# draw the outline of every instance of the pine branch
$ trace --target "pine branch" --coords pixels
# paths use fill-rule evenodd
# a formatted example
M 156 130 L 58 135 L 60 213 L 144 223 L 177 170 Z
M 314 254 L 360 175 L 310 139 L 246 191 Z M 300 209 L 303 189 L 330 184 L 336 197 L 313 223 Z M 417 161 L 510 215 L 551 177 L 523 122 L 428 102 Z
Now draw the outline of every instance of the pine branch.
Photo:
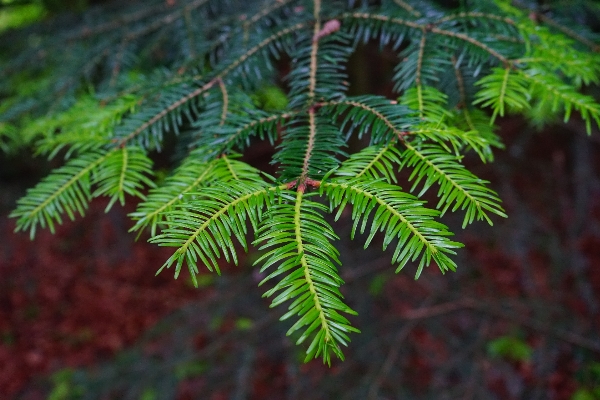
M 107 157 L 99 164 L 93 175 L 93 181 L 98 187 L 92 194 L 93 198 L 103 195 L 111 197 L 105 211 L 107 212 L 118 199 L 121 205 L 125 205 L 125 194 L 145 199 L 145 195 L 140 191 L 146 186 L 151 188 L 155 187 L 155 183 L 146 176 L 152 176 L 152 162 L 140 148 L 136 147 L 125 147 L 109 152 Z
M 415 280 L 419 277 L 424 267 L 435 261 L 442 272 L 457 269 L 455 264 L 447 255 L 456 253 L 452 250 L 463 246 L 459 243 L 447 239 L 451 234 L 444 225 L 434 220 L 440 212 L 422 207 L 423 203 L 411 195 L 401 192 L 396 186 L 380 182 L 357 181 L 337 179 L 327 182 L 321 182 L 321 191 L 329 198 L 332 208 L 339 207 L 336 217 L 336 221 L 340 216 L 347 203 L 353 204 L 352 218 L 354 222 L 351 235 L 352 239 L 360 223 L 360 233 L 364 233 L 367 223 L 371 214 L 375 210 L 368 237 L 365 244 L 366 249 L 377 232 L 384 232 L 383 247 L 384 251 L 393 240 L 399 239 L 392 257 L 392 263 L 398 263 L 397 272 L 404 268 L 409 261 L 419 260 Z
M 481 79 L 476 84 L 482 88 L 476 95 L 476 100 L 472 103 L 475 105 L 479 104 L 483 107 L 492 106 L 493 113 L 489 124 L 493 124 L 497 116 L 504 116 L 507 107 L 516 111 L 522 111 L 529 108 L 530 95 L 526 79 L 520 74 L 514 73 L 511 68 L 495 68 L 491 74 Z
M 216 74 L 207 82 L 193 90 L 189 90 L 187 85 L 183 84 L 173 89 L 171 93 L 162 95 L 164 99 L 158 104 L 147 110 L 143 110 L 128 121 L 116 132 L 117 144 L 121 146 L 134 140 L 140 145 L 148 146 L 158 146 L 162 140 L 162 124 L 166 128 L 170 127 L 176 131 L 181 122 L 181 113 L 187 114 L 190 121 L 194 119 L 192 114 L 198 114 L 192 101 L 205 93 L 219 82 L 237 71 L 239 67 L 266 48 L 270 55 L 278 51 L 273 47 L 273 43 L 303 27 L 304 23 L 298 23 L 293 26 L 281 29 L 266 38 L 259 43 L 233 59 L 224 61 Z
M 310 343 L 306 352 L 306 361 L 321 356 L 324 363 L 331 365 L 331 353 L 344 360 L 340 345 L 346 346 L 349 341 L 348 332 L 358 332 L 341 313 L 357 314 L 341 301 L 343 297 L 338 288 L 343 283 L 334 264 L 339 264 L 338 252 L 329 242 L 337 238 L 321 214 L 328 208 L 318 203 L 307 200 L 303 191 L 299 190 L 295 194 L 288 192 L 279 193 L 284 202 L 272 206 L 260 226 L 255 243 L 265 243 L 259 249 L 270 249 L 256 263 L 264 262 L 261 273 L 272 267 L 276 268 L 260 284 L 267 282 L 286 273 L 274 287 L 265 293 L 264 297 L 270 297 L 280 292 L 272 301 L 271 308 L 291 300 L 287 313 L 279 319 L 284 320 L 296 316 L 300 317 L 288 331 L 286 335 L 291 335 L 298 331 L 302 332 L 296 343 L 300 344 L 310 338 Z
M 545 114 L 549 115 L 556 114 L 559 110 L 564 109 L 564 121 L 567 122 L 570 118 L 572 111 L 575 110 L 579 112 L 586 125 L 586 132 L 591 135 L 592 123 L 594 120 L 600 129 L 600 105 L 593 97 L 579 93 L 570 86 L 553 75 L 541 70 L 532 69 L 527 71 L 520 71 L 520 76 L 525 80 L 530 82 L 531 86 L 530 90 L 532 98 L 539 99 L 535 107 L 544 109 L 545 105 L 549 105 L 550 112 Z
M 440 209 L 443 216 L 450 208 L 453 213 L 458 209 L 467 210 L 463 222 L 463 228 L 474 221 L 485 219 L 490 225 L 494 225 L 485 211 L 491 212 L 502 217 L 507 217 L 500 205 L 500 200 L 495 192 L 484 185 L 490 182 L 477 178 L 458 162 L 458 158 L 436 145 L 432 144 L 425 144 L 415 147 L 407 142 L 403 142 L 406 149 L 402 156 L 401 167 L 410 167 L 414 169 L 408 180 L 414 181 L 411 192 L 415 190 L 421 181 L 424 181 L 423 187 L 418 195 L 420 198 L 435 182 L 441 186 L 436 196 L 440 198 L 436 208 Z
M 53 234 L 55 230 L 55 223 L 62 224 L 61 214 L 66 213 L 70 219 L 74 220 L 76 210 L 82 217 L 92 197 L 92 174 L 97 170 L 98 166 L 111 156 L 111 152 L 107 153 L 95 150 L 83 154 L 71 160 L 64 166 L 53 171 L 33 188 L 28 190 L 26 195 L 17 202 L 17 207 L 9 216 L 13 218 L 17 218 L 16 231 L 29 230 L 31 239 L 34 238 L 38 225 L 43 228 L 48 227 Z
M 160 246 L 177 247 L 176 251 L 163 265 L 158 272 L 175 264 L 175 277 L 179 276 L 184 260 L 187 265 L 194 285 L 197 286 L 198 262 L 202 262 L 210 271 L 220 272 L 217 259 L 221 258 L 221 251 L 227 262 L 231 260 L 237 264 L 237 253 L 231 238 L 235 237 L 243 247 L 247 249 L 246 235 L 247 231 L 245 222 L 249 220 L 255 232 L 261 217 L 263 208 L 272 202 L 272 193 L 280 188 L 268 186 L 265 182 L 250 181 L 250 182 L 239 181 L 217 182 L 213 185 L 205 188 L 200 192 L 191 192 L 192 198 L 185 203 L 173 206 L 171 210 L 164 212 L 167 225 L 159 235 L 152 237 L 149 241 Z
M 151 236 L 156 236 L 157 227 L 166 219 L 168 212 L 187 202 L 190 193 L 198 192 L 216 182 L 224 184 L 230 181 L 258 182 L 262 181 L 258 171 L 244 163 L 226 156 L 207 162 L 194 157 L 195 153 L 188 159 L 168 178 L 163 186 L 151 190 L 146 200 L 139 204 L 137 210 L 130 214 L 131 219 L 138 221 L 129 231 L 140 231 L 146 227 L 150 227 Z
M 376 145 L 370 146 L 351 156 L 339 169 L 335 171 L 336 176 L 340 176 L 365 180 L 373 179 L 378 180 L 382 178 L 389 183 L 397 183 L 396 172 L 396 168 L 402 163 L 401 159 L 402 155 L 397 148 L 397 143 L 393 141 L 386 145 Z

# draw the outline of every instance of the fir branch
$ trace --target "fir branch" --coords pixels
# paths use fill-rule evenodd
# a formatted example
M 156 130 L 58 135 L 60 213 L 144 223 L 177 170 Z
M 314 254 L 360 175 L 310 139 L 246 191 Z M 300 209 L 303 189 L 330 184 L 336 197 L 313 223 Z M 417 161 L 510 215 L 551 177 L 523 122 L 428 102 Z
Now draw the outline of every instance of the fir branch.
M 590 48 L 594 52 L 600 52 L 600 45 L 595 43 L 581 35 L 572 29 L 566 26 L 555 21 L 546 15 L 542 13 L 536 13 L 534 17 L 538 18 L 545 23 L 559 30 L 563 33 Z
M 422 14 L 413 7 L 404 1 L 402 0 L 394 0 L 394 4 L 395 3 L 402 8 L 412 15 L 416 17 L 421 17 Z
M 438 193 L 439 201 L 436 208 L 441 209 L 441 215 L 445 214 L 450 208 L 453 213 L 459 209 L 466 211 L 463 221 L 463 228 L 474 221 L 485 219 L 491 226 L 493 223 L 485 211 L 491 212 L 502 217 L 507 217 L 500 205 L 500 200 L 496 193 L 485 186 L 488 182 L 478 178 L 461 165 L 458 158 L 448 153 L 443 149 L 433 144 L 422 144 L 418 148 L 405 141 L 404 145 L 406 149 L 402 156 L 401 167 L 410 167 L 414 168 L 408 181 L 414 181 L 410 192 L 415 190 L 421 181 L 424 181 L 423 187 L 418 195 L 420 198 L 435 182 L 440 185 Z
M 29 230 L 31 239 L 34 238 L 38 225 L 43 228 L 48 227 L 53 234 L 55 230 L 55 223 L 62 224 L 61 214 L 66 213 L 70 219 L 74 220 L 76 210 L 82 217 L 91 199 L 92 173 L 114 152 L 103 152 L 95 150 L 83 154 L 67 162 L 67 164 L 53 171 L 33 188 L 29 189 L 26 195 L 17 202 L 17 207 L 9 216 L 13 218 L 17 218 L 16 231 Z
M 482 12 L 474 11 L 467 12 L 461 12 L 449 15 L 436 20 L 436 24 L 442 24 L 448 22 L 462 19 L 467 21 L 471 21 L 475 18 L 479 18 L 501 22 L 512 26 L 516 26 L 516 22 L 512 18 L 494 14 Z
M 288 112 L 268 113 L 257 110 L 248 110 L 248 115 L 230 115 L 223 126 L 213 127 L 207 126 L 196 144 L 198 147 L 203 148 L 211 155 L 215 156 L 229 152 L 235 147 L 242 149 L 248 145 L 250 137 L 257 136 L 262 139 L 267 139 L 274 144 L 277 134 L 277 126 L 285 121 L 295 116 L 296 112 Z
M 265 293 L 274 306 L 289 303 L 282 319 L 295 319 L 288 331 L 298 343 L 307 343 L 306 361 L 319 357 L 328 365 L 333 355 L 342 359 L 351 332 L 358 332 L 345 317 L 356 313 L 343 302 L 336 236 L 323 213 L 335 211 L 338 220 L 349 203 L 352 207 L 352 239 L 357 231 L 366 234 L 365 248 L 381 232 L 384 250 L 394 242 L 391 259 L 398 271 L 414 261 L 417 278 L 432 261 L 443 272 L 457 268 L 451 257 L 461 244 L 451 240 L 452 233 L 437 219 L 445 213 L 464 210 L 463 226 L 482 219 L 492 224 L 492 214 L 505 217 L 498 195 L 460 163 L 471 148 L 485 161 L 493 158 L 492 147 L 503 147 L 492 123 L 507 112 L 520 112 L 537 124 L 578 111 L 590 132 L 594 120 L 600 127 L 600 104 L 582 91 L 584 86 L 600 83 L 600 69 L 592 32 L 583 27 L 558 26 L 519 3 L 503 1 L 465 2 L 456 13 L 433 1 L 257 0 L 182 0 L 170 8 L 163 2 L 140 11 L 127 11 L 118 24 L 105 18 L 117 15 L 102 6 L 95 15 L 84 14 L 83 21 L 95 21 L 87 32 L 69 27 L 55 37 L 1 42 L 9 52 L 0 62 L 0 92 L 8 98 L 0 104 L 0 147 L 7 151 L 15 143 L 34 143 L 38 152 L 52 156 L 66 152 L 66 165 L 56 169 L 21 199 L 11 216 L 17 218 L 17 230 L 28 230 L 33 238 L 38 227 L 54 229 L 64 216 L 83 215 L 92 197 L 109 196 L 108 207 L 133 195 L 143 200 L 130 216 L 136 222 L 131 231 L 150 230 L 151 242 L 175 250 L 158 271 L 174 266 L 176 278 L 185 263 L 194 283 L 201 264 L 218 273 L 221 261 L 237 263 L 239 244 L 246 250 L 249 229 L 256 235 L 253 244 L 266 251 L 258 261 L 270 286 Z M 397 101 L 371 94 L 347 98 L 349 83 L 345 68 L 357 45 L 374 41 L 400 59 L 392 78 Z M 276 176 L 266 181 L 260 171 L 239 160 L 233 150 L 246 150 L 252 139 L 268 140 L 276 152 L 270 162 L 277 164 Z M 152 165 L 147 153 L 165 146 L 170 150 L 173 143 L 180 164 L 159 188 L 150 180 Z M 260 97 L 280 81 L 280 59 L 289 60 L 290 70 L 283 79 L 288 92 L 276 95 L 279 106 L 271 109 Z M 411 168 L 408 178 L 417 197 L 402 191 L 398 185 L 402 168 Z M 438 184 L 436 209 L 428 209 L 420 197 Z M 368 146 L 349 155 L 345 152 L 348 142 L 350 150 L 368 133 Z M 548 4 L 548 12 L 563 26 L 554 4 Z M 310 198 L 324 197 L 324 204 Z
M 396 141 L 392 141 L 386 145 L 376 145 L 370 146 L 351 156 L 339 169 L 335 171 L 335 175 L 364 180 L 371 179 L 377 180 L 382 178 L 389 183 L 396 183 L 397 181 L 395 168 L 401 164 L 401 154 L 397 147 Z
M 26 126 L 22 132 L 22 136 L 34 138 L 42 135 L 36 142 L 37 153 L 46 155 L 50 160 L 66 148 L 65 160 L 76 154 L 81 154 L 95 148 L 99 148 L 109 143 L 113 130 L 123 117 L 135 109 L 139 99 L 129 95 L 118 98 L 108 105 L 90 96 L 85 96 L 79 99 L 71 108 L 66 111 L 35 120 L 32 124 Z M 89 113 L 90 109 L 94 109 L 94 113 Z
M 173 210 L 177 206 L 186 202 L 190 197 L 190 193 L 197 192 L 217 181 L 223 184 L 229 181 L 242 180 L 248 182 L 262 182 L 258 171 L 244 163 L 226 156 L 206 162 L 197 156 L 199 149 L 191 154 L 172 176 L 168 177 L 164 185 L 158 188 L 151 190 L 146 200 L 139 204 L 136 211 L 130 214 L 131 219 L 138 221 L 129 231 L 140 231 L 149 226 L 151 235 L 155 237 L 158 226 L 165 221 L 169 211 Z
M 429 30 L 433 33 L 453 38 L 455 38 L 480 48 L 503 63 L 503 65 L 511 65 L 511 61 L 500 53 L 484 43 L 466 34 L 442 29 L 435 27 L 433 27 Z
M 313 38 L 311 46 L 309 74 L 309 83 L 308 94 L 309 104 L 312 103 L 315 95 L 315 90 L 317 83 L 317 57 L 319 46 L 318 36 L 321 29 L 321 0 L 313 0 L 313 13 L 314 17 Z
M 276 2 L 272 2 L 268 3 L 265 7 L 263 7 L 256 13 L 246 20 L 245 20 L 243 24 L 243 28 L 247 31 L 250 27 L 271 14 L 289 4 L 295 0 L 277 0 Z
M 222 96 L 222 110 L 220 124 L 221 125 L 225 124 L 227 117 L 228 112 L 229 98 L 225 84 L 224 84 L 222 79 L 218 79 L 219 88 L 221 92 Z
M 176 247 L 177 249 L 158 271 L 157 274 L 175 264 L 175 277 L 179 276 L 184 260 L 187 265 L 194 285 L 197 286 L 198 262 L 202 262 L 210 271 L 220 272 L 217 259 L 221 257 L 221 250 L 227 262 L 231 260 L 237 264 L 237 254 L 232 240 L 234 236 L 246 250 L 246 221 L 249 220 L 255 231 L 261 218 L 262 210 L 271 200 L 271 192 L 285 188 L 286 185 L 270 187 L 263 182 L 230 181 L 205 188 L 200 192 L 191 194 L 197 197 L 180 206 L 176 206 L 165 214 L 168 224 L 161 234 L 152 237 L 149 241 L 160 246 Z
M 297 345 L 311 338 L 306 354 L 306 361 L 321 356 L 324 363 L 331 365 L 331 353 L 344 360 L 340 345 L 346 346 L 349 341 L 348 332 L 358 332 L 340 312 L 351 314 L 357 314 L 342 302 L 342 296 L 338 288 L 343 282 L 338 273 L 334 263 L 339 263 L 337 251 L 329 241 L 337 239 L 331 228 L 322 217 L 321 212 L 328 210 L 325 206 L 305 199 L 308 195 L 299 190 L 294 193 L 281 191 L 283 202 L 272 206 L 261 224 L 255 243 L 264 243 L 259 249 L 270 249 L 255 264 L 263 263 L 261 273 L 275 266 L 275 270 L 262 280 L 261 285 L 274 278 L 286 274 L 275 286 L 264 294 L 266 298 L 280 292 L 272 301 L 271 308 L 293 299 L 288 308 L 288 312 L 279 319 L 285 320 L 296 315 L 300 318 L 288 329 L 287 336 L 301 330 Z
M 211 81 L 200 87 L 190 92 L 173 102 L 161 108 L 158 112 L 154 112 L 153 116 L 144 122 L 135 129 L 123 137 L 122 137 L 115 141 L 117 146 L 124 146 L 153 125 L 160 121 L 170 113 L 204 93 L 214 85 L 217 81 L 212 79 Z
M 242 64 L 261 50 L 282 37 L 290 34 L 304 26 L 304 23 L 298 23 L 292 26 L 282 29 L 271 35 L 263 40 L 255 46 L 249 49 L 239 56 L 231 61 L 218 72 L 210 81 L 163 107 L 162 107 L 149 118 L 129 133 L 122 136 L 116 142 L 118 146 L 123 146 L 137 137 L 153 125 L 160 122 L 165 116 L 201 95 L 214 86 L 218 81 L 223 79 L 229 74 L 233 72 Z M 195 81 L 196 77 L 191 78 Z
M 158 19 L 156 19 L 149 24 L 136 31 L 130 32 L 123 37 L 123 42 L 131 41 L 135 39 L 146 35 L 154 31 L 158 30 L 183 18 L 185 13 L 201 7 L 207 4 L 210 0 L 195 0 L 190 3 L 170 13 L 165 15 Z
M 355 12 L 342 14 L 340 18 L 345 19 L 352 19 L 373 20 L 397 25 L 401 25 L 412 28 L 433 33 L 439 35 L 452 38 L 457 39 L 481 49 L 500 61 L 505 65 L 511 65 L 510 60 L 495 50 L 484 43 L 466 34 L 438 28 L 434 26 L 418 23 L 400 18 L 384 15 L 365 13 Z
M 539 99 L 538 103 L 542 108 L 546 103 L 551 104 L 550 109 L 554 115 L 560 108 L 564 108 L 564 122 L 568 121 L 573 110 L 578 111 L 585 122 L 587 134 L 591 134 L 592 124 L 594 120 L 600 129 L 600 104 L 592 97 L 579 93 L 570 86 L 551 74 L 549 74 L 542 70 L 531 69 L 526 71 L 519 71 L 519 76 L 532 84 L 530 90 L 536 95 L 530 96 L 536 99 Z
M 397 272 L 404 268 L 409 261 L 419 260 L 415 280 L 419 277 L 424 267 L 435 261 L 442 272 L 450 270 L 455 271 L 456 265 L 446 254 L 455 254 L 453 249 L 462 247 L 461 243 L 453 242 L 446 237 L 451 234 L 446 227 L 433 219 L 440 214 L 436 211 L 422 207 L 423 203 L 412 196 L 398 190 L 397 186 L 375 181 L 332 180 L 320 183 L 320 190 L 329 198 L 332 208 L 339 207 L 336 217 L 337 221 L 348 202 L 353 205 L 352 218 L 354 222 L 351 235 L 352 239 L 361 221 L 360 233 L 364 233 L 370 214 L 375 211 L 369 234 L 365 244 L 365 248 L 369 245 L 375 234 L 380 231 L 384 233 L 383 249 L 384 249 L 395 239 L 399 239 L 392 257 L 392 263 L 398 263 Z
M 146 187 L 154 188 L 156 184 L 146 176 L 152 176 L 152 162 L 140 148 L 136 147 L 123 147 L 113 151 L 109 152 L 107 157 L 99 164 L 97 169 L 94 171 L 93 180 L 98 187 L 92 194 L 93 197 L 98 197 L 102 195 L 110 196 L 110 200 L 105 210 L 107 212 L 118 199 L 122 206 L 125 204 L 125 194 L 145 199 L 145 195 L 140 191 Z
M 337 120 L 343 117 L 340 123 L 342 130 L 348 129 L 352 134 L 354 130 L 359 139 L 367 132 L 371 135 L 371 144 L 388 142 L 404 131 L 408 130 L 411 126 L 420 122 L 415 118 L 411 118 L 412 111 L 402 105 L 383 97 L 370 95 L 372 96 L 363 96 L 351 97 L 337 101 L 331 101 L 318 104 L 323 113 L 329 113 L 334 112 L 331 116 L 332 120 Z
M 137 221 L 130 231 L 140 231 L 150 225 L 151 232 L 151 236 L 156 236 L 156 230 L 158 225 L 163 219 L 167 211 L 171 210 L 173 206 L 183 201 L 185 195 L 201 186 L 206 185 L 215 178 L 216 175 L 223 179 L 221 174 L 215 174 L 214 171 L 220 160 L 214 160 L 208 163 L 202 162 L 194 158 L 190 158 L 182 165 L 178 168 L 172 176 L 168 178 L 165 184 L 161 187 L 151 190 L 146 200 L 138 205 L 137 210 L 129 215 L 131 218 Z
M 298 191 L 304 192 L 305 188 L 305 182 L 308 177 L 311 157 L 315 144 L 315 138 L 317 131 L 314 109 L 311 108 L 308 113 L 309 134 L 307 142 L 306 149 L 303 161 L 301 174 L 299 180 L 298 187 Z
M 475 85 L 483 87 L 477 94 L 473 105 L 481 104 L 482 108 L 490 106 L 493 108 L 493 113 L 489 123 L 492 124 L 498 115 L 503 116 L 507 107 L 519 111 L 529 108 L 530 95 L 527 83 L 525 79 L 522 75 L 514 73 L 511 68 L 495 68 L 492 73 L 479 80 Z

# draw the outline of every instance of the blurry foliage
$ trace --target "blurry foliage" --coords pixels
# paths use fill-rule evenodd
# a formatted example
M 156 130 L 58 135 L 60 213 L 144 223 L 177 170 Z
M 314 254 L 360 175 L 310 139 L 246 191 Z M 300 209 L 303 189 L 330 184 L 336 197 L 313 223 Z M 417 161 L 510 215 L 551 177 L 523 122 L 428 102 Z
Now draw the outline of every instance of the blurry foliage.
M 280 111 L 285 110 L 288 104 L 288 100 L 286 95 L 280 87 L 269 85 L 259 89 L 255 94 L 252 95 L 254 103 L 257 107 L 261 108 L 267 111 Z
M 12 4 L 16 1 L 5 0 L 0 1 L 0 34 L 5 30 L 19 28 L 41 20 L 46 16 L 47 10 L 46 6 L 40 2 L 34 2 L 27 4 Z
M 600 362 L 590 362 L 579 371 L 577 375 L 577 379 L 581 386 L 572 396 L 571 400 L 600 400 Z
M 48 396 L 47 400 L 75 400 L 80 399 L 84 392 L 83 388 L 79 385 L 73 383 L 73 379 L 75 371 L 69 368 L 65 368 L 57 371 L 52 375 L 51 379 L 54 385 Z
M 373 296 L 377 296 L 381 295 L 385 285 L 389 278 L 387 274 L 381 273 L 376 275 L 371 279 L 371 281 L 369 287 L 369 293 Z
M 523 340 L 513 336 L 502 336 L 488 343 L 488 352 L 492 357 L 503 358 L 512 361 L 519 361 L 526 362 L 530 361 L 533 354 L 533 348 Z

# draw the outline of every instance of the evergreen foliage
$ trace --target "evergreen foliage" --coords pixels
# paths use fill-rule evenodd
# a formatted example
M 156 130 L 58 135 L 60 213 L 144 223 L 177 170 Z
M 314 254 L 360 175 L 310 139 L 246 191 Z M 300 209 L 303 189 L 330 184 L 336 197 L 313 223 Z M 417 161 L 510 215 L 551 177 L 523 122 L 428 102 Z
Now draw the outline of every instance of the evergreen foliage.
M 573 19 L 600 13 L 597 3 L 575 0 L 567 13 L 560 2 L 488 0 L 462 1 L 459 7 L 445 8 L 434 0 L 243 0 L 151 0 L 92 9 L 81 15 L 51 20 L 23 31 L 8 30 L 0 40 L 0 83 L 0 148 L 8 152 L 27 146 L 48 157 L 64 156 L 65 162 L 25 194 L 13 212 L 18 231 L 29 231 L 33 239 L 38 228 L 53 229 L 66 216 L 84 215 L 89 202 L 100 195 L 111 198 L 107 209 L 131 196 L 142 199 L 132 217 L 137 234 L 149 230 L 151 243 L 175 248 L 160 270 L 173 267 L 176 278 L 187 267 L 194 283 L 201 267 L 218 272 L 220 260 L 237 262 L 237 252 L 251 243 L 264 253 L 256 263 L 269 285 L 264 297 L 272 297 L 272 308 L 286 303 L 288 310 L 280 319 L 293 321 L 288 333 L 307 345 L 306 360 L 320 357 L 329 365 L 333 355 L 343 359 L 342 349 L 357 331 L 346 317 L 355 313 L 343 300 L 335 231 L 324 216 L 331 213 L 338 219 L 347 206 L 351 207 L 352 233 L 367 233 L 366 248 L 377 234 L 394 250 L 390 259 L 398 271 L 415 263 L 417 278 L 432 262 L 443 272 L 456 269 L 452 256 L 460 245 L 439 218 L 448 211 L 462 214 L 463 227 L 479 219 L 491 224 L 495 216 L 506 216 L 496 193 L 462 164 L 463 156 L 472 150 L 484 162 L 493 161 L 493 149 L 503 147 L 492 124 L 507 113 L 522 113 L 538 124 L 576 117 L 584 120 L 588 133 L 600 124 L 600 104 L 586 92 L 600 80 L 599 35 Z M 391 80 L 398 97 L 394 100 L 371 94 L 349 96 L 346 70 L 349 58 L 362 43 L 376 43 L 397 53 L 398 63 Z M 271 177 L 240 160 L 239 154 L 261 139 L 273 144 L 277 176 Z M 178 166 L 159 186 L 154 183 L 150 154 L 175 141 Z M 422 196 L 430 189 L 437 190 L 438 203 L 427 206 Z M 354 135 L 367 145 L 356 152 L 346 146 Z M 291 68 L 281 83 L 277 74 L 288 61 Z M 399 181 L 397 171 L 409 170 L 408 182 Z

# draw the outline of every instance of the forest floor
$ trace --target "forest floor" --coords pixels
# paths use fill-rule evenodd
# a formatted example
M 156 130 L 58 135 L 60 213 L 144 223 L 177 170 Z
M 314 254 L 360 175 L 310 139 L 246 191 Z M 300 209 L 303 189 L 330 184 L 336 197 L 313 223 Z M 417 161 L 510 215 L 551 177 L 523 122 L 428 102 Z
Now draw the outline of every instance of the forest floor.
M 304 365 L 301 348 L 284 335 L 289 324 L 277 322 L 284 309 L 270 309 L 257 284 L 262 277 L 250 267 L 257 254 L 251 251 L 237 267 L 223 265 L 222 277 L 202 273 L 199 290 L 192 287 L 185 273 L 176 281 L 169 270 L 155 276 L 155 272 L 170 255 L 169 250 L 151 245 L 127 233 L 132 203 L 104 214 L 105 202 L 95 201 L 84 218 L 62 224 L 55 235 L 41 231 L 32 242 L 26 233 L 13 234 L 14 221 L 6 218 L 16 199 L 24 190 L 17 171 L 3 182 L 0 233 L 0 398 L 29 400 L 104 399 L 399 399 L 600 399 L 600 141 L 562 129 L 539 133 L 517 120 L 508 120 L 501 131 L 508 148 L 497 152 L 496 163 L 484 165 L 473 159 L 466 160 L 474 173 L 490 181 L 503 200 L 509 219 L 495 218 L 493 228 L 481 222 L 461 230 L 461 215 L 443 217 L 467 246 L 458 253 L 458 272 L 444 275 L 432 266 L 415 282 L 411 267 L 395 275 L 389 253 L 380 253 L 381 243 L 375 243 L 367 250 L 348 239 L 349 216 L 334 225 L 338 233 L 347 303 L 360 314 L 350 319 L 363 333 L 352 335 L 345 362 L 334 361 L 330 369 L 317 360 Z

